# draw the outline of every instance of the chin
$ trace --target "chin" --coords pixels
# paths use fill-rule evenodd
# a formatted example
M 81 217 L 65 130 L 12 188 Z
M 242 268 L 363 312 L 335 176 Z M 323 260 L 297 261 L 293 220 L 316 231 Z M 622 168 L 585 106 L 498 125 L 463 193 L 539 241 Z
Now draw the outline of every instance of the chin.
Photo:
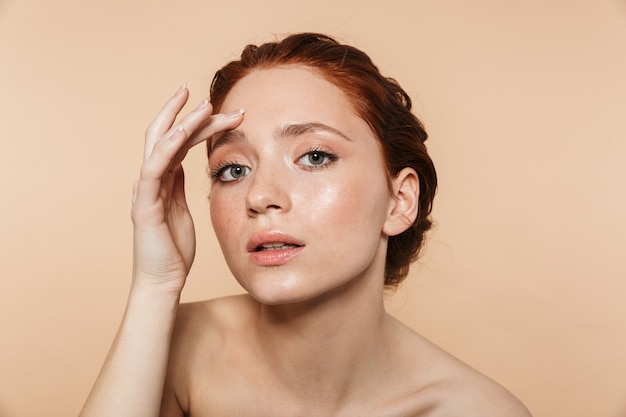
M 265 286 L 262 288 L 255 287 L 251 288 L 246 288 L 247 292 L 256 300 L 261 304 L 270 306 L 292 304 L 303 302 L 315 297 L 317 294 L 307 291 L 302 288 L 286 287 L 272 285 L 270 286 Z
M 309 301 L 318 297 L 332 290 L 332 288 L 324 288 L 319 279 L 310 277 L 304 277 L 288 276 L 278 277 L 276 273 L 269 276 L 257 276 L 251 280 L 244 280 L 238 279 L 239 284 L 247 291 L 247 293 L 260 303 L 267 306 L 294 304 Z M 317 285 L 310 285 L 313 283 Z

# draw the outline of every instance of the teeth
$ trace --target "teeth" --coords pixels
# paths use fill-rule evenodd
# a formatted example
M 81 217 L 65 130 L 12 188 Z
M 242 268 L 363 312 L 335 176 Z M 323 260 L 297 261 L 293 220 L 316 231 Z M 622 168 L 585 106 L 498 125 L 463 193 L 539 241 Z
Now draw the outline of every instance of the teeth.
M 297 247 L 297 245 L 289 244 L 287 244 L 283 242 L 276 242 L 274 243 L 267 243 L 262 245 L 257 248 L 257 251 L 266 250 L 283 250 L 292 248 Z

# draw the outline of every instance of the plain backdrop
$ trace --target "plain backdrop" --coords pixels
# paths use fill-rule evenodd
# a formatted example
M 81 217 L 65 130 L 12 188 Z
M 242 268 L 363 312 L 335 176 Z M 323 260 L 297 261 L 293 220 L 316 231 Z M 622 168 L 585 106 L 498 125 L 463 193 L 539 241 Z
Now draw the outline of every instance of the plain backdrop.
M 423 256 L 404 285 L 387 299 L 390 312 L 453 354 L 505 385 L 526 403 L 536 417 L 625 417 L 626 413 L 626 55 L 626 2 L 615 0 L 410 0 L 398 1 L 330 0 L 308 1 L 281 0 L 179 1 L 151 0 L 0 0 L 0 417 L 72 416 L 78 413 L 99 370 L 122 315 L 129 286 L 132 252 L 129 212 L 132 186 L 140 168 L 144 128 L 181 82 L 188 82 L 193 107 L 206 96 L 214 70 L 237 56 L 244 44 L 264 42 L 290 32 L 315 31 L 327 33 L 367 51 L 385 74 L 397 79 L 410 94 L 430 134 L 429 148 L 438 169 L 440 186 L 433 213 L 436 225 Z M 204 151 L 199 146 L 185 161 L 190 205 L 196 220 L 199 243 L 196 261 L 183 296 L 185 302 L 241 292 L 226 267 L 211 230 L 206 196 L 209 188 Z

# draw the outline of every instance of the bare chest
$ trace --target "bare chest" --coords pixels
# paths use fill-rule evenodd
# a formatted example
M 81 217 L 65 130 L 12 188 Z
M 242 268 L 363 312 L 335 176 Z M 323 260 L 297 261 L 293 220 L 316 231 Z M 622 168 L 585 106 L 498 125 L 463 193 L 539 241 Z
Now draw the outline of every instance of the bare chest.
M 295 394 L 287 387 L 282 386 L 270 378 L 263 380 L 252 376 L 248 379 L 240 374 L 226 376 L 219 384 L 199 384 L 195 387 L 204 386 L 203 390 L 196 389 L 190 393 L 189 404 L 189 417 L 259 417 L 263 416 L 280 417 L 326 417 L 330 416 L 343 417 L 431 417 L 439 415 L 436 401 L 427 395 L 394 394 L 385 387 L 380 389 L 388 395 L 382 394 L 349 401 L 340 405 L 330 402 L 325 398 L 311 395 L 304 398 Z M 396 387 L 397 392 L 402 392 L 403 387 Z M 315 382 L 323 385 L 324 380 Z M 381 380 L 381 388 L 385 385 Z

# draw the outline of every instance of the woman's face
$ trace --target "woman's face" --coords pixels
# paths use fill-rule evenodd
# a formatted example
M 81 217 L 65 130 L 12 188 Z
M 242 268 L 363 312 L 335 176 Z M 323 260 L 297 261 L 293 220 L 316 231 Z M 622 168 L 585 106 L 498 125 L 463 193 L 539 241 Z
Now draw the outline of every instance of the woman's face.
M 393 203 L 379 144 L 366 122 L 356 115 L 351 104 L 340 89 L 305 67 L 279 67 L 253 72 L 238 82 L 228 94 L 222 106 L 224 112 L 245 108 L 244 121 L 234 130 L 212 138 L 209 162 L 212 178 L 210 201 L 212 223 L 229 267 L 242 286 L 259 301 L 268 305 L 303 301 L 329 292 L 351 281 L 369 277 L 383 282 L 387 238 L 382 231 Z

